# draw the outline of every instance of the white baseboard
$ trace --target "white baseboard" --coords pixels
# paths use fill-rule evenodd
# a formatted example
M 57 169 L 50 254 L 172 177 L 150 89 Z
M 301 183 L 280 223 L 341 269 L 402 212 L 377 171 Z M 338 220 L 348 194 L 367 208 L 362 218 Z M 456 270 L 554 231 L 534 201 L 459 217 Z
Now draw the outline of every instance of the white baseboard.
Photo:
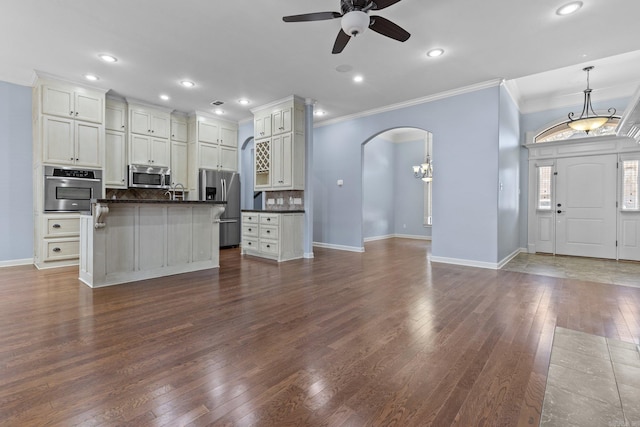
M 303 258 L 308 259 L 313 259 L 314 257 L 314 253 L 312 252 L 308 253 L 304 253 L 303 255 Z
M 518 248 L 506 257 L 501 260 L 498 264 L 498 269 L 500 269 L 519 254 L 519 253 L 528 251 L 525 249 L 527 248 Z
M 421 240 L 425 240 L 430 241 L 432 240 L 431 236 L 414 235 L 400 234 L 390 234 L 388 235 L 376 236 L 364 238 L 365 243 L 373 241 L 384 240 L 394 238 L 401 238 Z
M 451 258 L 446 257 L 430 256 L 430 262 L 452 264 L 466 266 L 497 270 L 498 268 L 498 263 L 485 262 L 465 259 Z
M 24 265 L 28 265 L 33 264 L 33 258 L 29 258 L 27 259 L 20 259 L 14 260 L 0 261 L 0 268 L 5 267 L 19 266 Z
M 341 245 L 330 244 L 318 242 L 313 242 L 313 246 L 316 247 L 331 249 L 346 251 L 363 253 L 365 251 L 363 247 L 357 247 Z

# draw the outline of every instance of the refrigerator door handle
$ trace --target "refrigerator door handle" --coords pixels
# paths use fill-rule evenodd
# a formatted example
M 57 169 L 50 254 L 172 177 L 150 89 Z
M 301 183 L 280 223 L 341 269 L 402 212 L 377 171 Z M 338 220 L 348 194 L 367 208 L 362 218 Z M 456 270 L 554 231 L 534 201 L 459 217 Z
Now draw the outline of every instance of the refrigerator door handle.
M 220 181 L 222 181 L 223 199 L 223 201 L 227 202 L 227 192 L 226 179 L 224 178 Z
M 237 223 L 238 221 L 234 219 L 235 220 L 219 220 L 216 222 L 223 223 Z
M 207 173 L 206 170 L 201 170 L 200 185 L 200 195 L 199 200 L 206 200 L 206 177 Z

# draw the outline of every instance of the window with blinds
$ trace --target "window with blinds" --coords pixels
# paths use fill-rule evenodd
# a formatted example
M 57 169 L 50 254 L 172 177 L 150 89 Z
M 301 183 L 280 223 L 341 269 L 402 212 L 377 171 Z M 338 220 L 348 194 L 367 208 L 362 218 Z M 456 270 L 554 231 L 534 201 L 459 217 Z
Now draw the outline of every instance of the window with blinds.
M 638 180 L 639 160 L 623 160 L 623 181 L 622 210 L 639 210 L 638 201 Z
M 537 210 L 551 210 L 552 192 L 552 166 L 538 166 L 537 181 Z

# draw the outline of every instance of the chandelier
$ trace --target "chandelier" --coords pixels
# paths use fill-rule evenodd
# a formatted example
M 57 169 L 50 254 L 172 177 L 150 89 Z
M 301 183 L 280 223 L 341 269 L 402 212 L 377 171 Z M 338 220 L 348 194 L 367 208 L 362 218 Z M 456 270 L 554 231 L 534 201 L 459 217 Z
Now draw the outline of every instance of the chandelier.
M 425 162 L 413 167 L 414 177 L 419 178 L 426 182 L 431 182 L 433 177 L 433 168 L 429 153 L 428 155 L 427 153 Z
M 591 103 L 591 94 L 592 90 L 589 86 L 589 73 L 595 66 L 589 66 L 582 69 L 587 73 L 587 87 L 584 91 L 584 105 L 580 117 L 574 118 L 575 114 L 571 111 L 568 115 L 569 120 L 566 124 L 574 130 L 584 131 L 588 134 L 589 132 L 602 126 L 610 120 L 616 112 L 616 108 L 611 108 L 608 110 L 609 116 L 596 114 Z

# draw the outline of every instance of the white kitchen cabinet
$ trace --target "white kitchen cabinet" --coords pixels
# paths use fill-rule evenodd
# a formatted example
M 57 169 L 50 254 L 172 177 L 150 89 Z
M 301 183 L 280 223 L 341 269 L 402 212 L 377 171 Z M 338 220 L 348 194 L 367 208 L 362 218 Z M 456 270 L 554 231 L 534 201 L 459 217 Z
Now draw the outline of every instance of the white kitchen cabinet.
M 43 129 L 42 133 L 43 141 L 43 162 L 62 165 L 70 165 L 102 168 L 102 143 L 104 131 L 103 126 L 99 124 L 79 121 L 51 116 L 43 116 L 42 121 Z
M 272 106 L 262 107 L 253 111 L 256 123 L 263 123 L 268 114 L 272 119 L 271 137 L 261 137 L 260 129 L 256 128 L 254 158 L 254 191 L 304 190 L 305 150 L 305 131 L 304 100 L 294 96 L 290 99 Z
M 292 132 L 292 114 L 293 108 L 290 106 L 286 106 L 277 110 L 272 113 L 272 134 L 275 135 L 288 132 Z
M 114 131 L 125 132 L 126 130 L 127 112 L 127 108 L 125 103 L 113 101 L 108 98 L 105 107 L 105 130 L 110 130 Z
M 42 114 L 52 115 L 97 123 L 103 123 L 104 94 L 99 92 L 77 87 L 77 88 L 61 84 L 46 84 L 42 86 Z
M 272 117 L 270 112 L 262 112 L 255 115 L 254 122 L 254 133 L 256 139 L 263 138 L 271 136 L 272 130 Z
M 79 233 L 80 229 L 79 220 L 79 214 L 75 213 L 59 213 L 57 214 L 46 214 L 36 217 L 36 221 L 40 218 L 38 226 L 42 233 L 39 242 L 39 256 L 36 262 L 39 268 L 47 268 L 52 266 L 69 265 L 76 264 L 79 256 Z
M 186 142 L 171 141 L 171 185 L 174 185 L 178 183 L 182 184 L 185 188 L 185 190 L 188 190 L 188 163 L 187 159 L 188 147 Z
M 129 104 L 129 118 L 130 132 L 132 133 L 156 137 L 157 138 L 168 138 L 170 134 L 170 123 L 171 121 L 169 112 L 168 112 L 134 104 Z
M 171 140 L 181 142 L 187 143 L 187 124 L 186 120 L 175 118 L 172 117 L 171 122 Z
M 170 155 L 171 150 L 170 143 L 168 139 L 152 137 L 134 134 L 130 134 L 129 147 L 130 147 L 129 154 L 130 163 L 133 164 L 155 166 L 163 166 L 170 167 Z
M 242 253 L 276 260 L 280 262 L 303 257 L 303 233 L 304 213 L 300 212 L 291 213 L 265 212 L 242 212 Z
M 106 187 L 111 188 L 127 188 L 127 171 L 126 152 L 125 133 L 111 130 L 105 130 L 105 157 L 103 178 Z
M 191 190 L 197 189 L 198 183 L 198 173 L 200 168 L 217 170 L 238 171 L 238 143 L 237 138 L 238 128 L 237 124 L 212 117 L 202 113 L 197 113 L 190 116 L 188 122 L 188 183 Z

